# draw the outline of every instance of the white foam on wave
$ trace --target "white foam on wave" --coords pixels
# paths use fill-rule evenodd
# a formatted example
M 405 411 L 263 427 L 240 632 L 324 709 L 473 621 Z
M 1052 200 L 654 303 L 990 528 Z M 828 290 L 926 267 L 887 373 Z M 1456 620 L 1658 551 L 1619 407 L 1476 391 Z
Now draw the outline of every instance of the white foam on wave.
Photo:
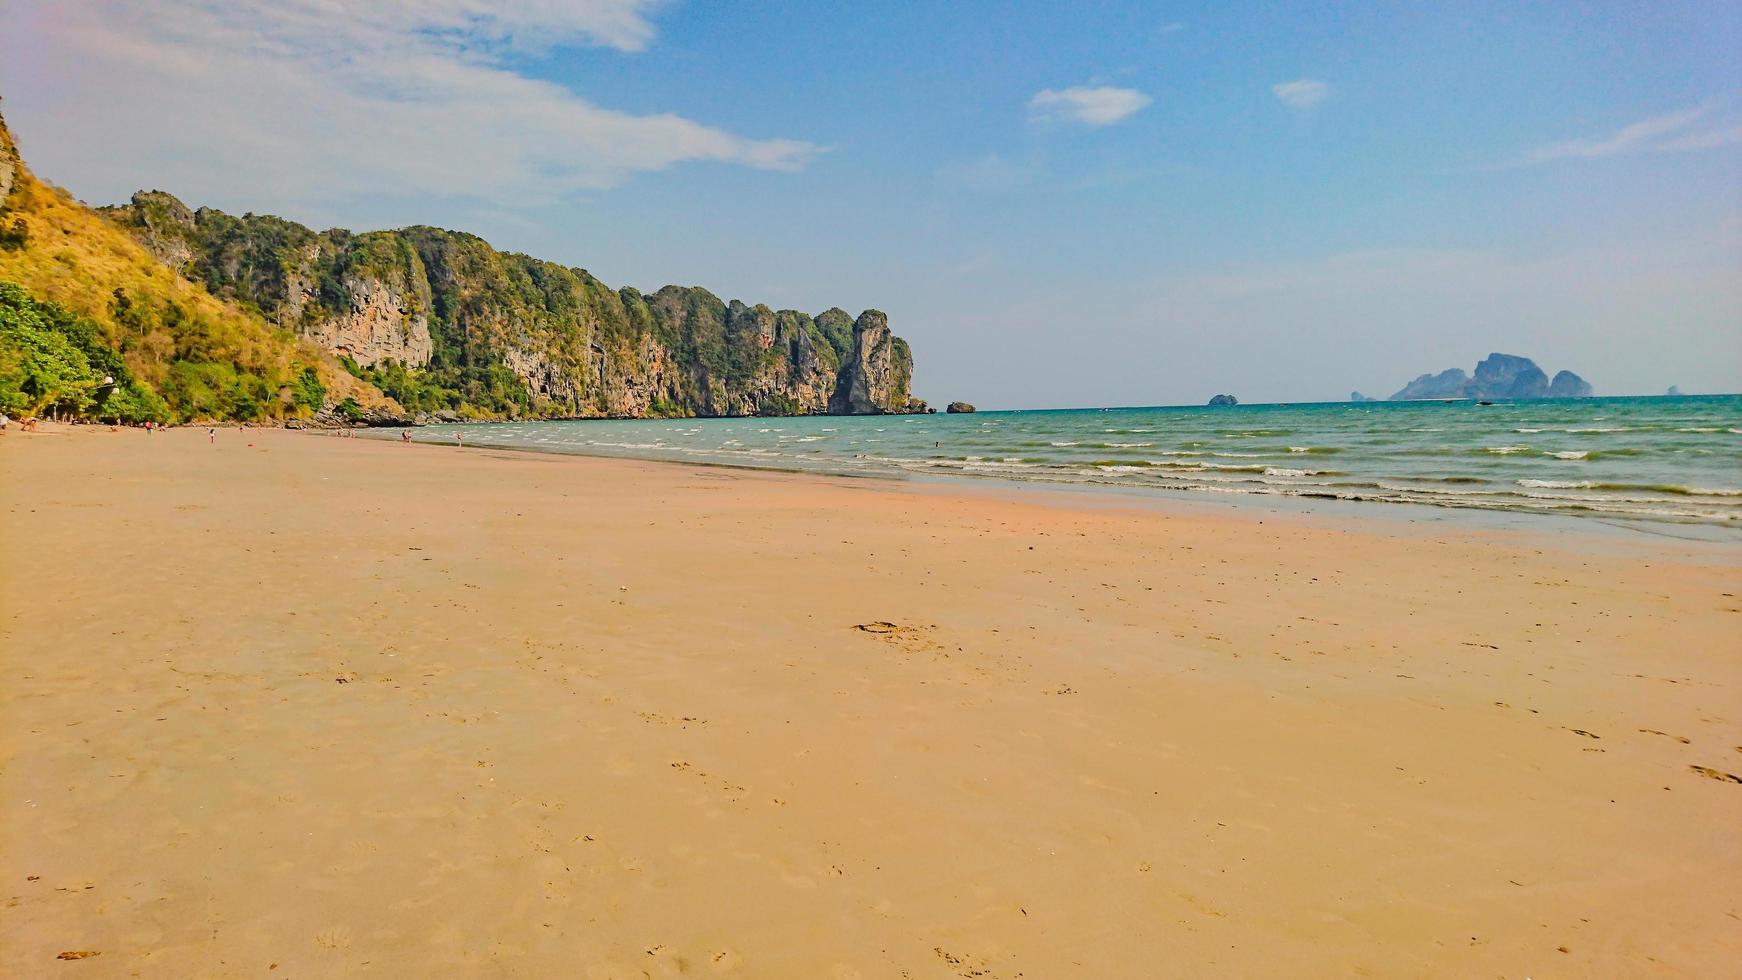
M 1513 446 L 1486 447 L 1486 452 L 1504 455 L 1530 451 L 1531 447 L 1518 445 L 1511 445 Z
M 1529 488 L 1540 489 L 1588 489 L 1598 486 L 1594 481 L 1562 481 L 1531 479 L 1516 480 L 1518 486 Z
M 1558 451 L 1549 453 L 1552 457 L 1563 460 L 1582 460 L 1588 457 L 1589 451 L 1583 450 L 1577 451 Z

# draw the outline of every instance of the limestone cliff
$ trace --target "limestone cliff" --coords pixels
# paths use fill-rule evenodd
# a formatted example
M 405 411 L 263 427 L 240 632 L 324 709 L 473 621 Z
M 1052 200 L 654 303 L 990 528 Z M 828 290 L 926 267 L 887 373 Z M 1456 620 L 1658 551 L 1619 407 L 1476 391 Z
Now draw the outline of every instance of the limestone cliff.
M 721 299 L 698 287 L 666 286 L 650 294 L 607 287 L 586 271 L 495 249 L 475 236 L 429 227 L 357 234 L 341 230 L 318 232 L 276 217 L 193 210 L 162 192 L 140 192 L 129 205 L 104 210 L 163 260 L 218 294 L 252 306 L 348 361 L 413 412 L 451 411 L 496 417 L 705 416 L 892 413 L 924 410 L 910 395 L 911 353 L 880 312 L 867 311 L 855 320 L 837 308 L 815 315 Z
M 901 413 L 923 409 L 923 403 L 915 406 L 908 392 L 912 369 L 911 353 L 906 343 L 891 333 L 884 312 L 868 309 L 853 323 L 851 352 L 840 373 L 841 381 L 829 406 L 834 414 L 876 414 Z

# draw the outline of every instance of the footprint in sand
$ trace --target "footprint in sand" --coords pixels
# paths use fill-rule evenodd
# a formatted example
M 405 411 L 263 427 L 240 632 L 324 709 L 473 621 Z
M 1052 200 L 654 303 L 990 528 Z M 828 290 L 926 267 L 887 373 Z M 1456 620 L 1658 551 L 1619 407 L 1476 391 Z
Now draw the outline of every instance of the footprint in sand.
M 316 945 L 323 949 L 332 950 L 337 950 L 349 948 L 352 941 L 351 933 L 346 927 L 336 926 L 317 933 L 314 938 Z
M 1657 730 L 1641 728 L 1637 730 L 1641 733 L 1657 735 L 1674 739 L 1683 745 L 1691 744 L 1691 740 L 1686 737 L 1680 736 Z
M 1731 773 L 1700 765 L 1695 764 L 1688 766 L 1693 772 L 1714 780 L 1742 784 L 1742 777 Z
M 907 653 L 915 653 L 927 651 L 941 652 L 945 648 L 931 639 L 930 634 L 935 627 L 927 626 L 908 626 L 885 621 L 876 621 L 853 626 L 854 630 L 879 636 L 892 645 Z
M 954 954 L 940 947 L 934 947 L 935 955 L 954 970 L 957 976 L 971 978 L 986 976 L 991 973 L 987 960 L 983 957 Z

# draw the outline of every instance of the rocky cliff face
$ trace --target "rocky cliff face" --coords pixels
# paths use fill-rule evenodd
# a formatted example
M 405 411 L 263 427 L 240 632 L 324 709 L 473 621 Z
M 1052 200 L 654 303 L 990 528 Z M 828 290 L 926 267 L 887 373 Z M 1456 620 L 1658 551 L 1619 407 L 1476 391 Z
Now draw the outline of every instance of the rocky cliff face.
M 851 353 L 841 369 L 840 380 L 829 406 L 833 414 L 889 414 L 923 410 L 923 403 L 914 404 L 908 390 L 912 369 L 912 359 L 907 344 L 890 332 L 886 315 L 878 310 L 866 310 L 853 322 Z
M 356 235 L 339 229 L 320 233 L 280 218 L 189 209 L 166 193 L 142 191 L 129 205 L 105 211 L 166 262 L 221 295 L 248 303 L 331 351 L 349 357 L 362 373 L 414 411 L 459 410 L 498 416 L 716 416 L 898 413 L 925 409 L 910 393 L 912 354 L 877 310 L 854 319 L 838 308 L 816 315 L 721 300 L 702 288 L 668 286 L 648 295 L 631 288 L 612 290 L 584 271 L 496 250 L 477 237 L 425 226 Z
M 0 204 L 4 204 L 16 181 L 17 164 L 17 151 L 12 142 L 9 130 L 0 121 Z
M 1449 369 L 1436 375 L 1423 374 L 1391 396 L 1391 400 L 1463 398 L 1487 399 L 1514 399 L 1590 397 L 1593 391 L 1590 385 L 1571 371 L 1561 371 L 1551 383 L 1546 374 L 1529 358 L 1493 352 L 1477 365 L 1474 376 L 1467 375 L 1462 369 Z
M 278 324 L 291 327 L 330 352 L 366 368 L 390 360 L 409 367 L 427 366 L 434 350 L 428 321 L 429 289 L 416 255 L 391 234 L 315 233 L 302 226 L 269 217 L 246 216 L 240 219 L 211 209 L 192 210 L 172 195 L 159 191 L 141 191 L 124 207 L 103 209 L 160 260 L 222 296 L 252 304 Z

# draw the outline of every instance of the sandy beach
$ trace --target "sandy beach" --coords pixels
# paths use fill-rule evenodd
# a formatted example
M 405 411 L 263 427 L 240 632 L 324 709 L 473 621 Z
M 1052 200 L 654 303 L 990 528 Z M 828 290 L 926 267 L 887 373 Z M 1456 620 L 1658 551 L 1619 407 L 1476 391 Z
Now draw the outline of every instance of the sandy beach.
M 1606 977 L 1728 975 L 1742 952 L 1742 592 L 1738 547 L 1608 531 L 1488 529 L 1378 505 L 1361 518 L 814 476 L 391 443 L 276 430 L 68 431 L 0 436 L 0 882 L 0 974 L 7 976 L 1129 977 L 1171 975 Z

